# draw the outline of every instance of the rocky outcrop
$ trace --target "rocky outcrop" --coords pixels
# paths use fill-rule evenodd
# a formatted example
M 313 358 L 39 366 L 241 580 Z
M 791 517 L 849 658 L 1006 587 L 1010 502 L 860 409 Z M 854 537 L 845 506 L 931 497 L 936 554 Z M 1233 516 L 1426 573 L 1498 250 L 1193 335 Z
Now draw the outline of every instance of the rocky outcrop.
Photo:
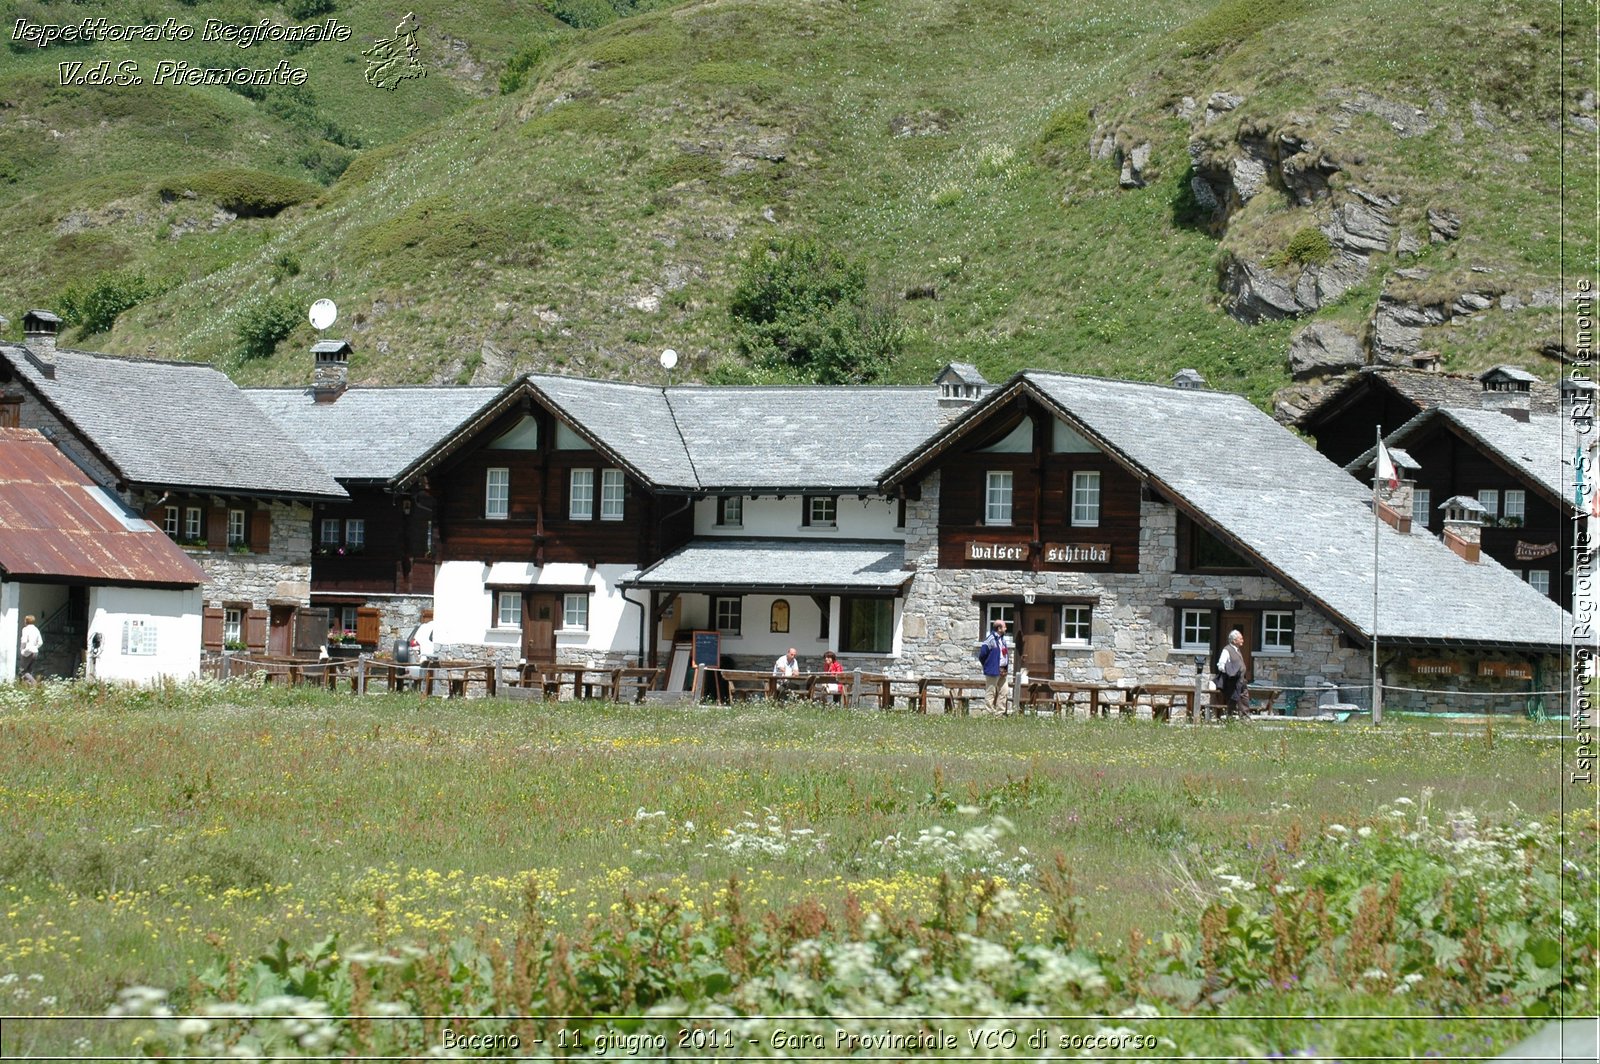
M 1247 323 L 1301 316 L 1331 303 L 1365 278 L 1370 268 L 1370 256 L 1387 250 L 1395 229 L 1388 207 L 1395 202 L 1356 191 L 1351 199 L 1336 206 L 1319 228 L 1328 241 L 1330 255 L 1326 262 L 1298 265 L 1298 275 L 1291 276 L 1235 255 L 1228 258 L 1221 277 L 1225 308 L 1236 318 Z
M 1366 364 L 1366 352 L 1358 338 L 1333 325 L 1316 321 L 1297 332 L 1291 341 L 1289 352 L 1290 372 L 1297 381 L 1337 374 Z
M 1211 211 L 1210 228 L 1220 233 L 1232 214 L 1269 187 L 1281 188 L 1298 206 L 1309 206 L 1331 195 L 1330 179 L 1342 170 L 1342 164 L 1334 154 L 1317 146 L 1296 124 L 1275 127 L 1262 123 L 1243 123 L 1233 138 L 1219 138 L 1204 133 L 1191 140 L 1188 148 L 1192 166 L 1191 190 L 1197 203 Z
M 1121 164 L 1120 187 L 1127 189 L 1144 187 L 1147 183 L 1147 177 L 1152 149 L 1150 142 L 1144 141 L 1122 155 Z

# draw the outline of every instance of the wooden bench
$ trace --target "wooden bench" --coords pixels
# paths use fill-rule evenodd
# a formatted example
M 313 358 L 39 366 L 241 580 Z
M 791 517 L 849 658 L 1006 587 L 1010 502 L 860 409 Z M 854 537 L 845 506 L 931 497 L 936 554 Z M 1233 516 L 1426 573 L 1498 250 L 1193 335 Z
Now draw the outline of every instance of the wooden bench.
M 1150 707 L 1152 720 L 1169 721 L 1174 709 L 1181 708 L 1183 716 L 1192 719 L 1195 708 L 1195 687 L 1191 684 L 1146 684 L 1134 689 L 1134 699 L 1136 703 L 1142 700 Z
M 1070 681 L 1048 680 L 1031 680 L 1024 690 L 1023 707 L 1032 709 L 1035 713 L 1050 712 L 1058 716 L 1075 715 L 1078 708 L 1083 707 L 1086 716 L 1093 717 L 1099 712 L 1100 690 L 1098 686 Z
M 949 713 L 958 711 L 963 715 L 970 714 L 971 702 L 975 696 L 981 703 L 986 694 L 986 681 L 982 679 L 946 677 L 930 677 L 925 679 L 921 709 L 925 714 L 930 703 L 942 699 L 944 712 Z
M 663 672 L 662 668 L 640 668 L 624 667 L 613 670 L 610 696 L 612 701 L 620 703 L 629 702 L 640 704 L 646 701 L 647 693 L 655 688 L 659 682 Z

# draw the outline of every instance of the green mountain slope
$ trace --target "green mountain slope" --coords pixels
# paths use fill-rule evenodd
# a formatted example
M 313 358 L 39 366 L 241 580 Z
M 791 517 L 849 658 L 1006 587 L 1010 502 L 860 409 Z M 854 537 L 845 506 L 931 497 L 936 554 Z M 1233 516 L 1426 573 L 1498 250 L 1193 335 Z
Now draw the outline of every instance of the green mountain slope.
M 304 381 L 311 330 L 301 319 L 270 358 L 241 359 L 240 324 L 323 295 L 337 300 L 358 378 L 371 381 L 501 380 L 527 368 L 648 377 L 663 346 L 687 355 L 687 375 L 746 378 L 725 307 L 750 247 L 782 235 L 814 236 L 865 264 L 873 293 L 906 327 L 894 379 L 919 381 L 948 359 L 972 360 L 994 380 L 1023 365 L 1159 379 L 1185 364 L 1263 401 L 1287 380 L 1285 353 L 1304 321 L 1321 321 L 1368 349 L 1388 342 L 1379 304 L 1423 315 L 1410 346 L 1441 351 L 1450 367 L 1543 362 L 1559 328 L 1548 295 L 1559 289 L 1561 262 L 1593 261 L 1592 237 L 1562 225 L 1560 189 L 1593 188 L 1593 75 L 1577 46 L 1562 57 L 1559 2 L 1458 4 L 1369 0 L 1254 0 L 1073 3 L 709 0 L 636 15 L 578 33 L 529 5 L 418 10 L 425 53 L 458 55 L 425 30 L 453 36 L 481 80 L 435 75 L 380 93 L 361 83 L 358 44 L 315 46 L 314 107 L 363 144 L 336 182 L 272 217 L 225 217 L 170 175 L 228 163 L 314 180 L 304 163 L 306 128 L 224 89 L 180 98 L 83 90 L 21 104 L 26 114 L 77 105 L 61 138 L 88 146 L 41 185 L 26 151 L 10 145 L 14 270 L 0 280 L 3 306 L 48 305 L 107 271 L 144 274 L 150 293 L 86 346 L 222 361 L 248 383 Z M 1236 282 L 1248 273 L 1257 289 L 1322 290 L 1289 321 L 1253 313 Z M 553 42 L 512 95 L 473 100 L 526 40 Z M 1387 228 L 1352 261 L 1342 257 L 1366 213 L 1378 212 Z M 1566 3 L 1568 36 L 1594 28 L 1593 2 Z M 1212 206 L 1204 194 L 1247 191 L 1257 163 L 1264 174 L 1248 200 Z M 352 5 L 377 34 L 394 14 Z M 95 121 L 110 104 L 162 109 Z M 6 73 L 6 87 L 44 76 Z

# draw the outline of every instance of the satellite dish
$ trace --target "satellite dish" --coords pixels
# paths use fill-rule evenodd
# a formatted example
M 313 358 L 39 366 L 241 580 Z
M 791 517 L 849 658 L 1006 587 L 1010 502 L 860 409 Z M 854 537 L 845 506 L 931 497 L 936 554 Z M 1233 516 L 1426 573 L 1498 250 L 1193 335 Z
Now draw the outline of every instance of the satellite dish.
M 335 303 L 331 300 L 324 298 L 316 300 L 311 306 L 308 317 L 312 325 L 319 330 L 324 330 L 331 326 L 337 318 L 337 308 Z
M 678 354 L 674 349 L 668 348 L 661 353 L 659 360 L 662 367 L 669 371 L 675 368 L 678 362 Z

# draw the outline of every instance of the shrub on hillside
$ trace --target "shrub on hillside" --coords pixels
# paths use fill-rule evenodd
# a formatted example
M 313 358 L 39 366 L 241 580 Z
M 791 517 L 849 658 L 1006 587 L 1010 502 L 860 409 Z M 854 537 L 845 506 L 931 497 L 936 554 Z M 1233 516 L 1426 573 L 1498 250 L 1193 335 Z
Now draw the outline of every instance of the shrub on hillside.
M 1296 232 L 1283 250 L 1272 255 L 1267 260 L 1267 266 L 1278 267 L 1292 264 L 1307 265 L 1322 265 L 1332 258 L 1332 248 L 1327 236 L 1315 227 L 1306 227 Z
M 542 38 L 525 45 L 512 55 L 500 77 L 499 87 L 502 94 L 507 95 L 517 92 L 527 84 L 528 76 L 534 67 L 549 53 L 550 45 L 548 41 Z
M 1271 26 L 1301 13 L 1307 6 L 1305 0 L 1225 0 L 1176 33 L 1184 44 L 1183 54 L 1190 57 L 1208 55 L 1234 46 Z
M 271 217 L 289 207 L 315 197 L 321 191 L 316 185 L 266 172 L 240 167 L 211 170 L 177 177 L 161 183 L 157 190 L 164 199 L 174 199 L 190 194 L 209 201 L 241 217 Z
M 324 16 L 332 13 L 336 8 L 335 0 L 284 0 L 284 11 L 293 19 L 297 21 L 303 21 Z
M 285 297 L 272 297 L 255 302 L 241 312 L 235 330 L 239 357 L 244 360 L 271 357 L 279 343 L 289 335 L 300 320 L 299 305 Z
M 874 305 L 869 297 L 865 266 L 817 240 L 793 238 L 755 246 L 744 264 L 729 304 L 738 347 L 760 367 L 793 373 L 801 380 L 832 384 L 873 381 L 885 373 L 902 347 L 904 332 L 891 304 Z
M 156 287 L 139 272 L 107 272 L 99 275 L 85 285 L 71 285 L 58 297 L 57 306 L 64 323 L 78 328 L 80 337 L 110 331 L 120 314 L 155 294 Z

